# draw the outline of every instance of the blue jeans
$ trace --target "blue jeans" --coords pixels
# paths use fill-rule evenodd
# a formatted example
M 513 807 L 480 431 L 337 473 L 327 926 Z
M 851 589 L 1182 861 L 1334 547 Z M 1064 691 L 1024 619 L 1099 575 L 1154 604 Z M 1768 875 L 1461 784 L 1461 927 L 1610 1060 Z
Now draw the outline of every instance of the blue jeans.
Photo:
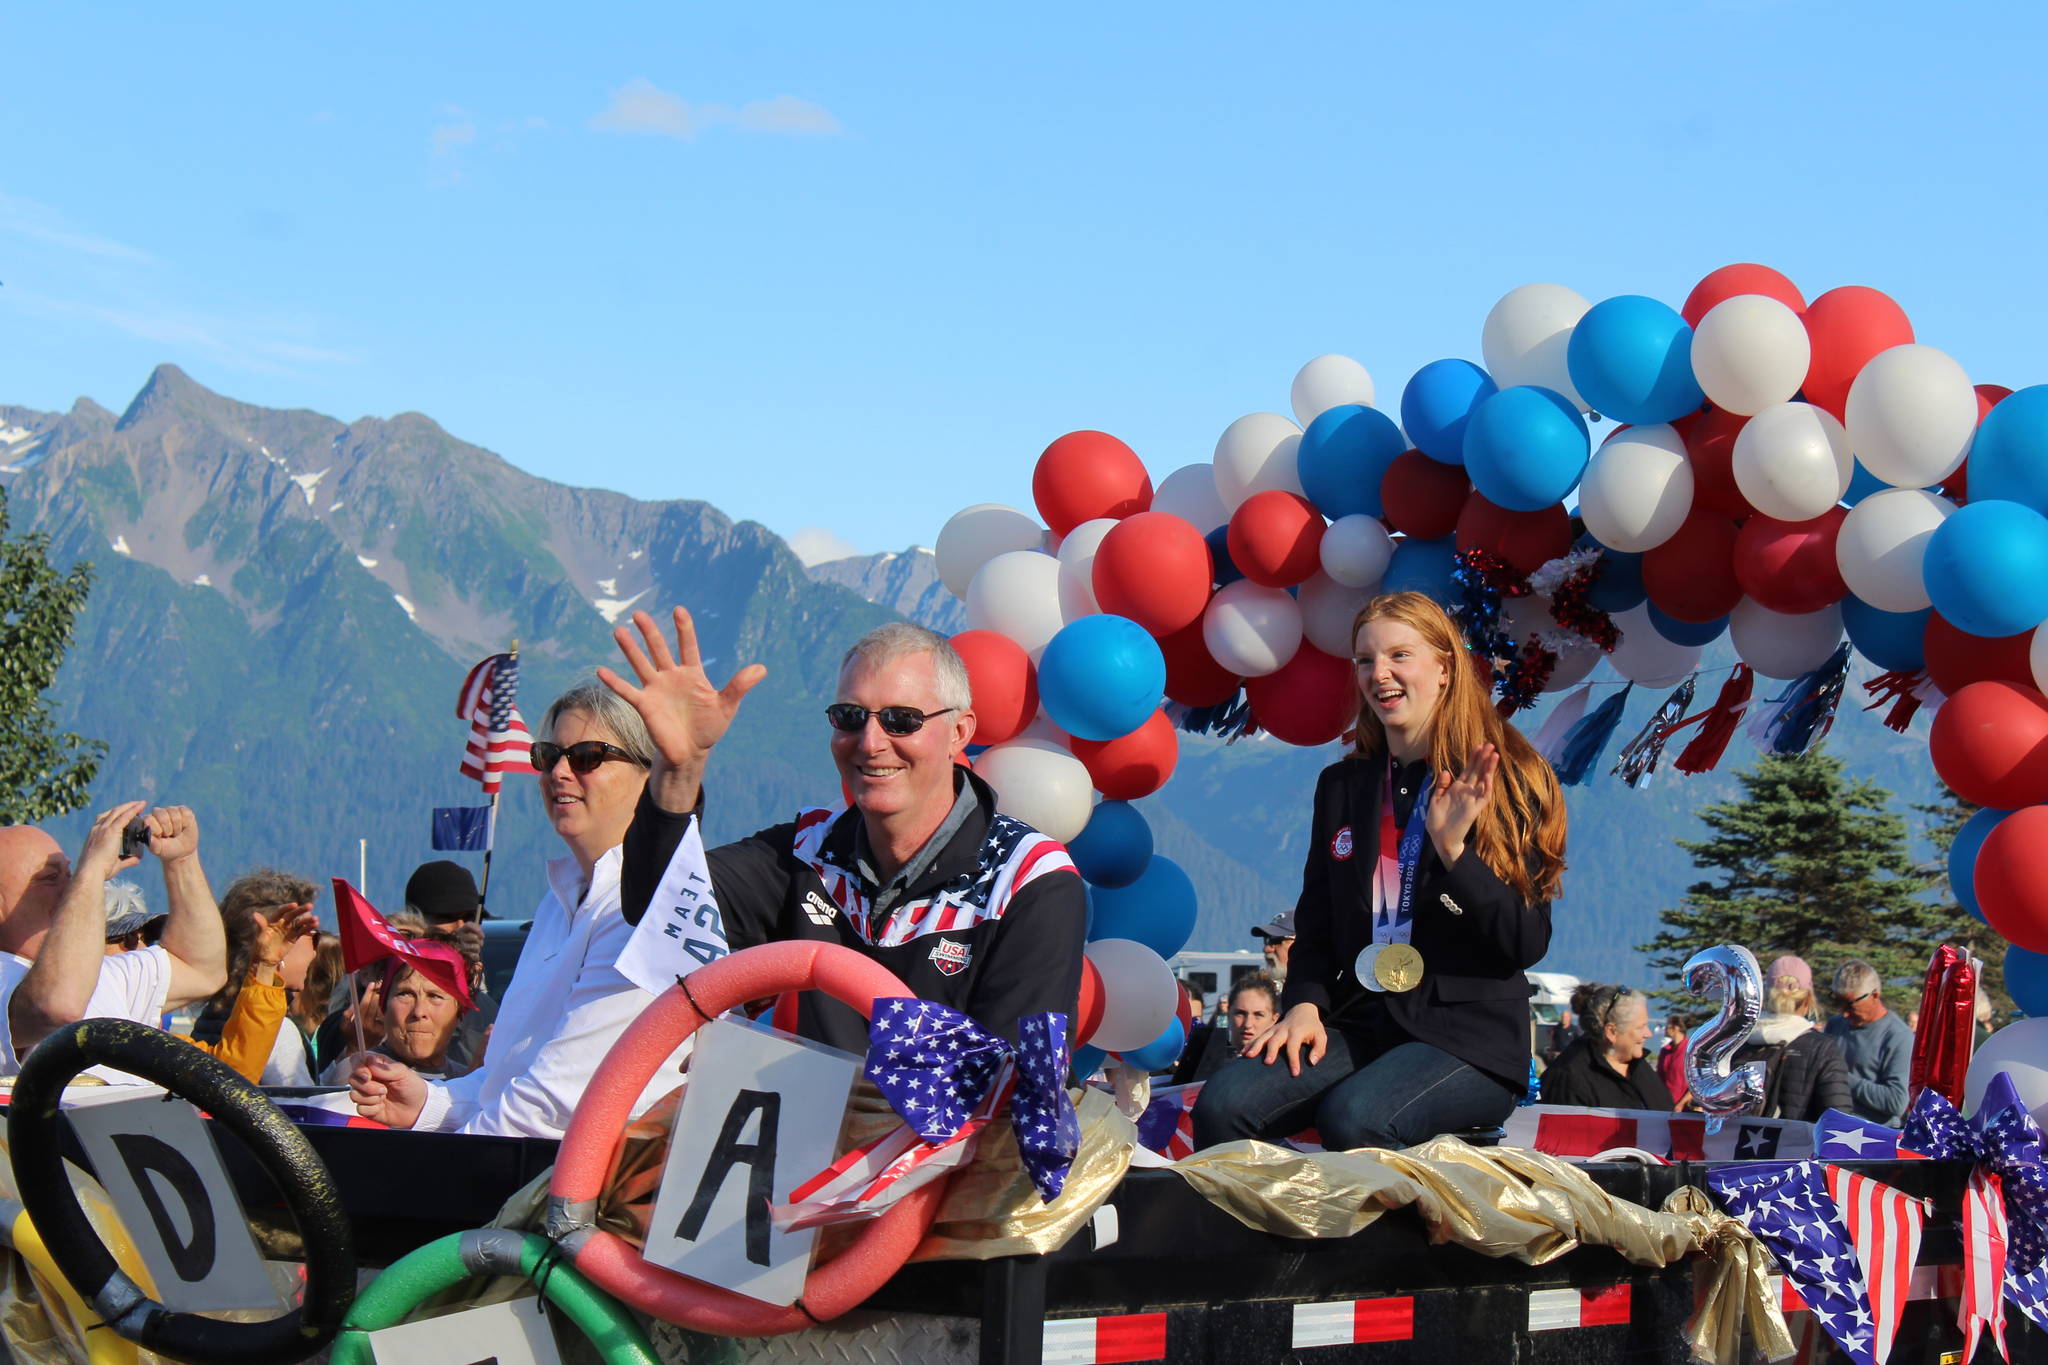
M 1237 1139 L 1278 1139 L 1314 1125 L 1328 1150 L 1350 1150 L 1363 1147 L 1406 1148 L 1448 1131 L 1502 1124 L 1520 1096 L 1505 1083 L 1431 1045 L 1410 1040 L 1372 1058 L 1366 1040 L 1331 1027 L 1325 1056 L 1313 1067 L 1304 1062 L 1300 1076 L 1291 1076 L 1284 1053 L 1271 1064 L 1242 1056 L 1227 1063 L 1206 1082 L 1193 1111 L 1193 1139 L 1198 1149 Z M 1361 1067 L 1354 1058 L 1370 1057 Z

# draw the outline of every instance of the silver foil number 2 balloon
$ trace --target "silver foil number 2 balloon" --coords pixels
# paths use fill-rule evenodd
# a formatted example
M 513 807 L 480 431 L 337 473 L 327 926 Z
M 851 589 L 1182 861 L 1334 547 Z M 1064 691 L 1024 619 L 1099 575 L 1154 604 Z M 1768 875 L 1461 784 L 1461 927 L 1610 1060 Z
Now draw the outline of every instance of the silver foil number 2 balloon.
M 1731 1068 L 1731 1058 L 1746 1042 L 1762 1011 L 1762 979 L 1758 961 L 1748 948 L 1738 945 L 1721 945 L 1697 953 L 1683 966 L 1682 981 L 1691 994 L 1720 999 L 1719 1011 L 1690 1033 L 1686 1065 L 1687 1084 L 1709 1118 L 1708 1130 L 1717 1132 L 1724 1118 L 1758 1111 L 1765 1096 L 1766 1069 L 1762 1061 Z

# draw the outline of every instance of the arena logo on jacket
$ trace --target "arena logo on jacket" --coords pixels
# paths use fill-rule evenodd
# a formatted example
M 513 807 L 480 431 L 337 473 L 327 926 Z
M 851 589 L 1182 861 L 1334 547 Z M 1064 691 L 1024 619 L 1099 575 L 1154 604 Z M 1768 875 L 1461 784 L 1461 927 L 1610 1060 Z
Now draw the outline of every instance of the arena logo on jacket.
M 1018 893 L 1038 878 L 1075 867 L 1062 844 L 1005 815 L 995 815 L 981 844 L 978 870 L 954 879 L 933 894 L 900 903 L 891 910 L 878 935 L 871 935 L 866 899 L 855 872 L 828 860 L 823 850 L 836 816 L 858 818 L 852 811 L 812 810 L 798 816 L 792 847 L 794 856 L 814 871 L 831 900 L 861 937 L 879 948 L 898 946 L 929 934 L 961 934 L 981 924 L 1001 919 Z M 969 948 L 961 944 L 957 964 L 939 956 L 942 945 L 933 949 L 932 961 L 948 976 L 966 968 Z

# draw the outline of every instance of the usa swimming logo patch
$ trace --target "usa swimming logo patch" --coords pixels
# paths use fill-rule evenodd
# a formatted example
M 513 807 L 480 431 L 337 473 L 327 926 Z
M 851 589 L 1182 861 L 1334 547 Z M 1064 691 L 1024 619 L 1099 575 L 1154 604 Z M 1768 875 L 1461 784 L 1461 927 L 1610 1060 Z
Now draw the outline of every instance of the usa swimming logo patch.
M 949 976 L 956 975 L 967 967 L 971 954 L 971 947 L 966 943 L 940 937 L 928 957 L 942 974 Z

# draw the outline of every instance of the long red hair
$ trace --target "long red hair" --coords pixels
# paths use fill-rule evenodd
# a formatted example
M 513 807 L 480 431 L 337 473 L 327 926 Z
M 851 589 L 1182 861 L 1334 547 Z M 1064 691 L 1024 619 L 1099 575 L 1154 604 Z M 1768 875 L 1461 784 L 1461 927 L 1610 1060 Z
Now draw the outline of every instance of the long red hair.
M 1561 887 L 1568 820 L 1561 790 L 1552 768 L 1517 729 L 1499 717 L 1467 653 L 1455 623 L 1437 602 L 1418 592 L 1399 592 L 1373 597 L 1354 618 L 1352 637 L 1369 621 L 1394 620 L 1411 627 L 1441 659 L 1449 677 L 1431 720 L 1429 760 L 1433 773 L 1460 773 L 1478 745 L 1492 743 L 1501 755 L 1493 797 L 1474 825 L 1470 844 L 1482 861 L 1527 902 L 1555 899 Z M 1379 758 L 1387 752 L 1385 728 L 1360 687 L 1353 753 L 1362 758 Z

